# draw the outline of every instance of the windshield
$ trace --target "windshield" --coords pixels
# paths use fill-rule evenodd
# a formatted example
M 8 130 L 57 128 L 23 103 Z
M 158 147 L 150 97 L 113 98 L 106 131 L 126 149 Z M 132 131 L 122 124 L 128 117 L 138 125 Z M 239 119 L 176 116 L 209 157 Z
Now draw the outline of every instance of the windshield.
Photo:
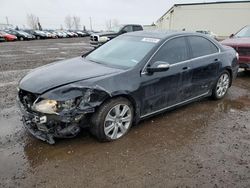
M 22 31 L 18 31 L 18 33 L 24 35 L 29 35 L 27 33 Z
M 239 38 L 244 37 L 250 37 L 250 26 L 247 26 L 245 27 L 236 34 L 235 37 L 241 37 Z
M 109 30 L 109 31 L 118 33 L 121 29 L 123 26 L 113 26 L 115 27 L 111 27 Z
M 95 50 L 86 57 L 87 60 L 94 61 L 94 62 L 103 64 L 116 66 L 120 67 L 129 68 L 134 66 L 140 62 L 147 54 L 160 40 L 160 39 L 127 36 L 121 36 L 114 39 Z

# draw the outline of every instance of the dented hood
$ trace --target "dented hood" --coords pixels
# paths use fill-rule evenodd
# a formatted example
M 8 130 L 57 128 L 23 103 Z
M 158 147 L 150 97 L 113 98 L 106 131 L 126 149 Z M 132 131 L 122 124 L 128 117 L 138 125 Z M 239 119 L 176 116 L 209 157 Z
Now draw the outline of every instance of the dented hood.
M 19 84 L 19 88 L 33 93 L 41 94 L 49 90 L 60 86 L 79 81 L 103 76 L 121 71 L 120 69 L 111 68 L 103 65 L 88 61 L 81 57 L 77 57 L 72 59 L 61 61 L 41 67 L 34 70 L 29 73 L 21 80 Z

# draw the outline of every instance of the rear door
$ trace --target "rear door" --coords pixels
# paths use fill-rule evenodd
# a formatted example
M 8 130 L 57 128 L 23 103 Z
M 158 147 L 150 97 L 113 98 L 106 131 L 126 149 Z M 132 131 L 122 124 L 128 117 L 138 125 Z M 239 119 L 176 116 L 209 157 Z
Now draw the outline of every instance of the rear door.
M 214 82 L 216 80 L 220 64 L 220 61 L 218 53 L 219 53 L 219 49 L 213 42 L 206 38 L 201 36 L 188 36 L 188 41 L 190 48 L 191 59 L 190 62 L 190 72 L 192 76 L 191 78 L 189 87 L 187 87 L 185 92 L 186 94 L 185 99 L 194 97 L 208 93 L 211 89 L 212 85 Z

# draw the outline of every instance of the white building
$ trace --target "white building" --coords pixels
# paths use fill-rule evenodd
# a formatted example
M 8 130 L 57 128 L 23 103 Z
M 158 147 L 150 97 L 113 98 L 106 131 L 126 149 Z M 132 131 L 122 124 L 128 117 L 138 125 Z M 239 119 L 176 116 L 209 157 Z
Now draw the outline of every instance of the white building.
M 218 2 L 200 3 L 180 4 L 176 4 L 165 13 L 161 18 L 157 20 L 156 24 L 158 29 L 165 30 L 181 30 L 185 29 L 187 31 L 207 30 L 215 33 L 222 37 L 228 36 L 236 32 L 246 25 L 250 25 L 250 1 L 227 1 L 223 2 Z

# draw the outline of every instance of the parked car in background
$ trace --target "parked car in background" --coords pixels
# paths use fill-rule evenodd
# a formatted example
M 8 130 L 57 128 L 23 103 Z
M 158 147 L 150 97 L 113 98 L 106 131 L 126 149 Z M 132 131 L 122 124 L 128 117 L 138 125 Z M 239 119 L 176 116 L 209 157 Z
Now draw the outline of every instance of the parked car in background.
M 242 68 L 249 72 L 250 68 L 250 25 L 243 28 L 238 32 L 236 34 L 232 34 L 229 38 L 221 42 L 224 45 L 230 46 L 232 47 L 238 52 L 239 56 L 239 60 L 240 68 Z
M 80 37 L 84 37 L 88 36 L 88 34 L 82 31 L 73 31 Z
M 237 54 L 233 48 L 222 45 L 210 37 L 196 33 L 176 32 L 144 32 L 125 33 L 93 51 L 82 56 L 37 68 L 25 76 L 19 83 L 18 102 L 23 115 L 23 122 L 28 131 L 37 138 L 52 144 L 56 143 L 54 138 L 70 138 L 76 136 L 80 131 L 82 127 L 89 127 L 92 134 L 102 141 L 114 141 L 126 135 L 133 123 L 138 123 L 140 120 L 200 99 L 211 95 L 214 99 L 223 99 L 237 74 L 238 69 Z
M 37 40 L 38 38 L 38 40 L 41 39 L 47 39 L 47 35 L 43 32 L 38 30 L 23 30 L 26 32 L 35 36 Z
M 196 32 L 204 34 L 209 36 L 214 39 L 218 40 L 218 35 L 210 31 L 204 30 L 200 30 L 196 31 Z
M 34 36 L 30 34 L 23 31 L 15 30 L 5 30 L 5 32 L 16 36 L 18 40 L 22 41 L 25 40 L 30 40 L 34 39 Z
M 130 32 L 139 31 L 143 30 L 143 27 L 140 25 L 128 24 L 126 25 L 122 25 L 114 27 L 109 31 L 105 32 L 95 33 L 90 36 L 90 43 L 93 47 L 97 47 L 104 44 L 105 43 L 110 40 L 111 40 L 116 37 L 122 34 Z
M 52 39 L 59 38 L 57 34 L 57 33 L 52 30 L 43 30 L 43 31 L 48 37 L 49 38 L 54 38 Z
M 5 42 L 6 41 L 3 35 L 0 33 L 0 42 Z
M 17 40 L 17 37 L 15 35 L 9 34 L 4 31 L 0 31 L 0 34 L 4 37 L 6 41 L 13 41 Z
M 59 32 L 63 34 L 63 38 L 66 38 L 71 37 L 66 33 L 68 32 L 62 31 Z
M 53 32 L 57 37 L 58 38 L 63 38 L 63 34 L 61 32 L 57 31 L 53 31 Z
M 64 31 L 67 35 L 67 37 L 74 37 L 74 34 L 69 31 Z

